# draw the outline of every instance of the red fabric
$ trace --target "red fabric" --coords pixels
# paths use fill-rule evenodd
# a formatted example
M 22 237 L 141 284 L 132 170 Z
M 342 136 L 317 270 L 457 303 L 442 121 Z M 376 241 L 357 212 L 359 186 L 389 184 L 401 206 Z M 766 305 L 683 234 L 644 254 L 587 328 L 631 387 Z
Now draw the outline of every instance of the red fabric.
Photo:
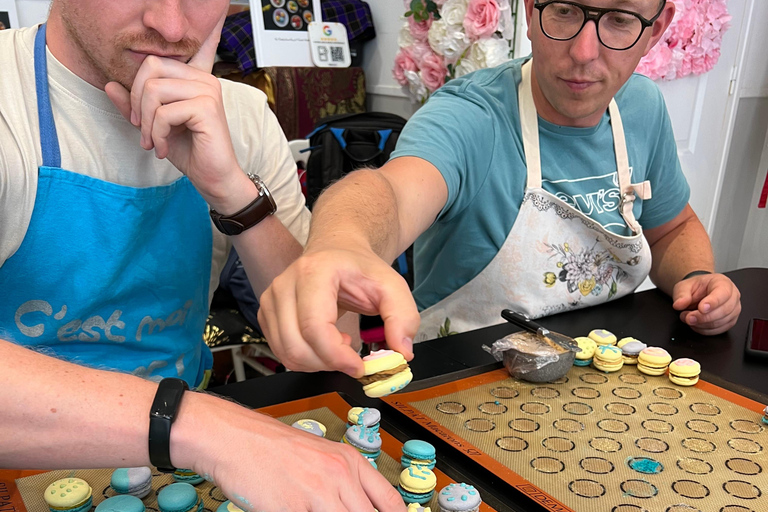
M 758 205 L 758 208 L 762 208 L 760 209 L 766 208 L 766 204 L 768 201 L 768 174 L 767 172 L 765 181 L 763 187 Z

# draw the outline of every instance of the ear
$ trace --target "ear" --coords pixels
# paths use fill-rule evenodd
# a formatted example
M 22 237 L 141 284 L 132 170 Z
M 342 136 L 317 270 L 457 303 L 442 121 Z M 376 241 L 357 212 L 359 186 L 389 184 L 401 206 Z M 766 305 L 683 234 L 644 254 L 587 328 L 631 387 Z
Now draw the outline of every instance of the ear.
M 646 45 L 643 55 L 646 55 L 658 42 L 662 37 L 673 20 L 676 11 L 675 2 L 667 1 L 661 13 L 651 28 L 651 36 Z
M 533 6 L 536 0 L 525 0 L 525 11 L 527 26 L 527 36 L 529 40 L 531 40 L 532 22 L 533 10 L 534 10 Z

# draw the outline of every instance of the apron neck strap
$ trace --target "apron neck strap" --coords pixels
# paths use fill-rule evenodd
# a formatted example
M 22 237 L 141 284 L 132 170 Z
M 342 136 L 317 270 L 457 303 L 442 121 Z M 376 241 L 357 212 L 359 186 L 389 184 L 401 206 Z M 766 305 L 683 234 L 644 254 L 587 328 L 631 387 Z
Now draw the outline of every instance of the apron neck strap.
M 527 167 L 527 188 L 541 188 L 541 164 L 539 138 L 538 116 L 532 93 L 532 60 L 528 60 L 521 66 L 522 78 L 518 91 L 518 97 L 522 137 Z M 619 211 L 630 229 L 636 234 L 640 232 L 641 228 L 634 216 L 632 208 L 636 195 L 642 199 L 647 199 L 651 198 L 650 183 L 646 181 L 640 184 L 632 184 L 630 175 L 627 150 L 622 121 L 616 101 L 612 99 L 609 105 L 609 111 L 617 165 L 618 185 L 621 192 Z
M 47 68 L 46 43 L 46 25 L 42 24 L 39 28 L 35 38 L 34 51 L 34 64 L 37 104 L 43 166 L 59 168 L 61 164 L 61 158 L 59 144 L 50 101 Z

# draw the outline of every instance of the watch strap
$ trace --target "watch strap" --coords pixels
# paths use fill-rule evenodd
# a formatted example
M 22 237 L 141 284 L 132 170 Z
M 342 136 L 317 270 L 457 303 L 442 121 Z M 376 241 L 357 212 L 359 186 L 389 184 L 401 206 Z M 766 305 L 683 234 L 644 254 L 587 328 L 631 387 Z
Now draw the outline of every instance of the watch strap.
M 689 279 L 689 278 L 701 275 L 708 275 L 713 273 L 711 271 L 701 270 L 695 270 L 685 275 L 681 280 L 681 281 Z
M 230 236 L 237 235 L 261 222 L 262 220 L 276 211 L 276 205 L 266 186 L 257 175 L 252 174 L 248 174 L 249 179 L 253 182 L 257 189 L 259 194 L 252 202 L 234 214 L 228 215 L 223 215 L 211 209 L 210 214 L 213 222 L 217 229 L 223 233 Z
M 171 461 L 170 454 L 170 441 L 171 427 L 176 418 L 184 392 L 190 389 L 184 380 L 176 378 L 164 378 L 159 384 L 151 408 L 149 418 L 149 430 L 148 445 L 150 462 L 161 472 L 172 472 L 176 470 Z

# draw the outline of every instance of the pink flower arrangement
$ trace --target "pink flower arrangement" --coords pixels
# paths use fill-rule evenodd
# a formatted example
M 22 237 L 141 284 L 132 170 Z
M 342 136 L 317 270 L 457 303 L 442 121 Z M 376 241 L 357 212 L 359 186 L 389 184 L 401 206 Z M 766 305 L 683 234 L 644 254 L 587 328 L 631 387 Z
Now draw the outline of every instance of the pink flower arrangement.
M 436 90 L 449 80 L 481 68 L 496 66 L 510 59 L 514 32 L 514 23 L 510 2 L 515 0 L 404 0 L 407 11 L 398 39 L 399 50 L 395 58 L 393 76 L 414 101 L 423 102 Z
M 699 75 L 711 70 L 719 59 L 722 36 L 730 26 L 731 17 L 727 12 L 725 0 L 670 0 L 675 3 L 676 9 L 675 17 L 661 40 L 640 62 L 636 70 L 654 80 L 671 80 L 693 74 Z

